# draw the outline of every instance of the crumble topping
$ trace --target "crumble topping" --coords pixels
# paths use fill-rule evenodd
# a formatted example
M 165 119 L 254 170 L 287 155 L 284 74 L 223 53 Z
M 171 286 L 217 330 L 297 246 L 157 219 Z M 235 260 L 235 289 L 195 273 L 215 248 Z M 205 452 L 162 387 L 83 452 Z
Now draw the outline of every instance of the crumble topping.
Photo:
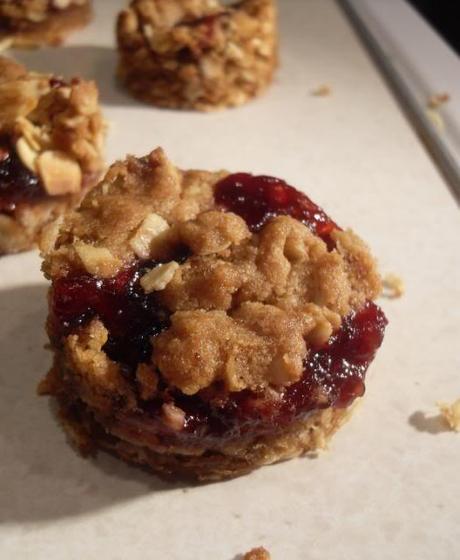
M 256 95 L 270 83 L 277 59 L 276 12 L 273 0 L 246 0 L 230 5 L 214 0 L 173 0 L 166 2 L 158 0 L 132 0 L 128 8 L 120 13 L 117 25 L 117 33 L 120 56 L 119 73 L 121 79 L 134 95 L 150 103 L 161 106 L 205 110 L 217 107 L 239 105 Z
M 221 210 L 214 201 L 214 189 L 217 182 L 228 175 L 224 172 L 180 171 L 168 159 L 160 148 L 143 158 L 128 157 L 126 161 L 114 164 L 101 184 L 90 192 L 79 209 L 66 216 L 52 248 L 45 254 L 44 271 L 53 281 L 82 270 L 98 278 L 113 278 L 138 260 L 139 246 L 143 257 L 158 263 L 147 268 L 140 281 L 141 288 L 170 313 L 170 326 L 152 340 L 153 351 L 149 361 L 138 368 L 136 378 L 143 398 L 155 392 L 159 376 L 188 396 L 218 383 L 230 391 L 287 386 L 300 379 L 304 362 L 312 347 L 319 348 L 340 328 L 343 318 L 377 296 L 380 290 L 380 282 L 374 261 L 364 243 L 352 232 L 335 229 L 330 235 L 336 245 L 332 249 L 302 223 L 288 216 L 273 217 L 257 232 L 251 233 L 239 215 Z M 117 364 L 109 359 L 103 349 L 108 333 L 101 321 L 93 320 L 80 333 L 67 336 L 65 346 L 70 353 L 73 365 L 84 376 L 86 385 L 94 382 L 93 398 L 110 388 L 124 395 L 124 403 L 132 402 L 136 397 L 126 384 Z M 177 252 L 186 246 L 186 259 L 176 259 Z
M 101 153 L 104 140 L 104 126 L 98 103 L 98 90 L 94 83 L 76 79 L 68 84 L 50 75 L 27 72 L 24 67 L 7 58 L 0 57 L 0 136 L 11 138 L 22 163 L 40 177 L 48 194 L 52 196 L 79 193 L 86 178 L 98 176 L 103 166 Z

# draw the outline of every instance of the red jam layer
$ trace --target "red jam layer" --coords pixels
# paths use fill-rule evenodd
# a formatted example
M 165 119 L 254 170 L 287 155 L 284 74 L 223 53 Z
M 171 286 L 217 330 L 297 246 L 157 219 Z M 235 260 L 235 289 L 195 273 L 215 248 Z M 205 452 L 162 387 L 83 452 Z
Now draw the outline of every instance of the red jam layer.
M 53 283 L 51 303 L 51 325 L 53 336 L 59 338 L 75 331 L 94 317 L 99 317 L 109 332 L 109 337 L 104 349 L 111 359 L 134 369 L 138 363 L 149 361 L 151 353 L 151 337 L 156 335 L 169 326 L 169 314 L 156 301 L 155 294 L 145 294 L 139 284 L 139 280 L 146 270 L 153 267 L 155 263 L 142 263 L 122 271 L 113 279 L 98 279 L 86 274 L 74 275 L 58 279 Z
M 329 242 L 329 236 L 332 231 L 339 228 L 327 215 L 322 209 L 315 204 L 304 194 L 300 192 L 282 180 L 267 176 L 256 176 L 245 173 L 238 173 L 227 176 L 215 186 L 215 197 L 216 203 L 225 209 L 237 214 L 245 220 L 250 230 L 254 232 L 259 231 L 270 218 L 280 215 L 288 215 L 304 223 L 312 232 L 321 237 L 324 241 Z
M 23 164 L 13 148 L 6 139 L 0 139 L 0 213 L 12 213 L 18 205 L 26 203 L 33 203 L 47 196 L 45 191 L 39 178 L 27 168 Z
M 339 331 L 333 335 L 325 346 L 311 349 L 305 364 L 302 378 L 275 397 L 272 393 L 256 393 L 248 390 L 228 395 L 220 400 L 216 395 L 210 398 L 205 393 L 189 397 L 179 393 L 169 392 L 156 401 L 146 404 L 145 409 L 151 420 L 144 418 L 143 422 L 148 433 L 148 423 L 158 418 L 162 404 L 166 399 L 186 412 L 185 429 L 174 435 L 185 443 L 216 437 L 230 439 L 242 437 L 246 434 L 262 434 L 287 425 L 312 411 L 329 407 L 346 408 L 358 397 L 363 396 L 365 389 L 365 374 L 383 340 L 387 320 L 381 309 L 369 301 L 360 311 L 345 318 Z M 157 423 L 155 430 L 164 431 Z M 136 423 L 140 428 L 139 419 Z
M 361 310 L 352 313 L 343 320 L 340 330 L 333 335 L 324 347 L 311 349 L 304 366 L 302 378 L 279 394 L 270 391 L 258 393 L 247 390 L 230 394 L 215 387 L 193 396 L 187 396 L 167 386 L 161 379 L 157 398 L 143 404 L 143 412 L 120 420 L 120 427 L 127 433 L 158 436 L 192 445 L 199 442 L 237 438 L 249 434 L 262 434 L 283 427 L 315 410 L 330 407 L 345 408 L 364 393 L 364 378 L 368 368 L 382 342 L 387 321 L 381 309 L 372 302 L 367 302 Z M 138 263 L 112 280 L 100 280 L 85 274 L 73 275 L 53 282 L 50 325 L 54 337 L 59 338 L 74 331 L 93 317 L 99 317 L 109 331 L 109 339 L 104 348 L 110 358 L 122 364 L 127 376 L 132 378 L 138 363 L 149 361 L 151 353 L 151 339 L 169 327 L 169 312 L 159 305 L 155 294 L 146 295 L 139 285 L 139 279 L 147 268 L 152 268 L 156 263 Z M 272 217 L 278 215 L 291 215 L 304 223 L 331 246 L 330 232 L 338 227 L 325 213 L 304 195 L 280 180 L 268 177 L 257 177 L 241 173 L 227 177 L 216 185 L 215 197 L 218 204 L 244 218 L 252 231 L 257 231 Z M 173 432 L 162 421 L 161 407 L 165 402 L 175 404 L 185 412 L 185 428 L 180 432 Z M 188 255 L 184 253 L 175 259 L 183 262 Z

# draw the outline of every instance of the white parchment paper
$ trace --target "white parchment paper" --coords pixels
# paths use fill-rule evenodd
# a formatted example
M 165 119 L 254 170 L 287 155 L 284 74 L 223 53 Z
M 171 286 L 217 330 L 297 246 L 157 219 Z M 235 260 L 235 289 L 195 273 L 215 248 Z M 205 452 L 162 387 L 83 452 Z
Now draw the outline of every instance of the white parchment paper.
M 109 162 L 129 152 L 140 155 L 161 144 L 176 163 L 184 167 L 258 172 L 280 176 L 307 193 L 344 227 L 351 226 L 371 244 L 384 272 L 395 272 L 404 279 L 408 291 L 401 300 L 381 302 L 390 321 L 383 348 L 370 370 L 367 393 L 354 417 L 335 437 L 330 450 L 316 459 L 305 458 L 270 467 L 233 481 L 203 486 L 170 485 L 103 454 L 96 460 L 84 460 L 73 452 L 51 414 L 46 400 L 35 397 L 35 385 L 50 364 L 50 356 L 42 347 L 45 342 L 46 286 L 40 272 L 38 255 L 33 252 L 0 260 L 0 559 L 69 560 L 117 559 L 231 560 L 238 554 L 263 543 L 277 560 L 367 560 L 371 559 L 442 560 L 460 558 L 459 499 L 460 434 L 448 433 L 436 417 L 435 400 L 460 398 L 460 214 L 447 188 L 336 4 L 329 0 L 281 0 L 282 63 L 275 84 L 264 97 L 241 108 L 212 114 L 195 114 L 152 109 L 136 103 L 114 86 L 113 22 L 121 1 L 96 0 L 97 15 L 90 27 L 75 36 L 66 48 L 19 53 L 19 58 L 35 69 L 97 78 L 110 127 L 107 154 Z M 311 91 L 326 83 L 333 89 L 329 97 L 314 97 Z

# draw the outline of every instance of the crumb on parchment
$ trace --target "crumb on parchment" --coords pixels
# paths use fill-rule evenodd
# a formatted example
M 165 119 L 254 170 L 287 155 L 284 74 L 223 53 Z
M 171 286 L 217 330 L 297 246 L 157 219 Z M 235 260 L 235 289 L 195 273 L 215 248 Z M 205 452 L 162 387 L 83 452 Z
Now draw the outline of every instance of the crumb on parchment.
M 460 432 L 460 399 L 458 399 L 453 403 L 451 404 L 443 402 L 438 402 L 437 405 L 440 411 L 441 415 L 452 431 Z
M 402 297 L 405 292 L 405 286 L 403 281 L 398 275 L 390 273 L 386 275 L 383 279 L 383 296 L 389 299 L 396 299 Z
M 244 560 L 271 560 L 271 556 L 269 552 L 263 547 L 257 547 L 244 554 L 243 559 Z
M 319 85 L 319 86 L 312 90 L 312 95 L 316 97 L 327 97 L 331 95 L 332 93 L 332 89 L 330 85 L 324 84 Z
M 450 101 L 450 96 L 447 92 L 443 92 L 441 93 L 436 93 L 432 95 L 428 98 L 427 104 L 428 108 L 432 109 L 436 109 Z

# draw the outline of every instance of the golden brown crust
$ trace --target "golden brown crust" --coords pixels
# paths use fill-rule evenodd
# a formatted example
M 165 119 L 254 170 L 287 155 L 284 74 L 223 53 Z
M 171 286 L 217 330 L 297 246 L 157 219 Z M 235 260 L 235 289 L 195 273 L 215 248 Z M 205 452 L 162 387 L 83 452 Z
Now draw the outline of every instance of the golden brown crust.
M 121 80 L 134 96 L 144 101 L 160 107 L 205 110 L 239 105 L 260 94 L 271 82 L 277 63 L 277 26 L 274 0 L 243 0 L 231 6 L 225 6 L 218 0 L 132 0 L 128 8 L 120 13 L 117 25 L 118 44 L 120 57 L 118 71 Z
M 48 223 L 79 202 L 83 194 L 97 182 L 104 165 L 102 154 L 105 128 L 98 102 L 98 91 L 95 83 L 82 80 L 73 80 L 68 84 L 53 76 L 29 72 L 22 66 L 7 58 L 0 57 L 0 138 L 18 157 L 24 167 L 41 181 L 44 196 L 29 203 L 17 204 L 12 212 L 0 214 L 0 254 L 16 252 L 32 247 L 37 243 L 44 225 Z
M 353 408 L 339 409 L 329 408 L 312 412 L 306 419 L 297 421 L 277 433 L 265 436 L 260 436 L 249 441 L 235 442 L 224 445 L 218 450 L 199 449 L 193 453 L 189 450 L 185 451 L 178 446 L 176 453 L 173 447 L 156 451 L 128 441 L 106 431 L 83 406 L 69 407 L 65 400 L 61 400 L 59 415 L 62 424 L 74 446 L 83 454 L 93 453 L 100 449 L 111 452 L 127 462 L 147 467 L 160 476 L 192 479 L 204 482 L 233 478 L 247 474 L 259 467 L 290 459 L 327 448 L 328 442 L 335 432 L 350 418 Z
M 0 40 L 13 47 L 19 48 L 23 47 L 27 48 L 47 45 L 54 46 L 60 45 L 70 33 L 88 24 L 92 13 L 90 0 L 19 0 L 11 3 L 1 3 L 0 8 Z

